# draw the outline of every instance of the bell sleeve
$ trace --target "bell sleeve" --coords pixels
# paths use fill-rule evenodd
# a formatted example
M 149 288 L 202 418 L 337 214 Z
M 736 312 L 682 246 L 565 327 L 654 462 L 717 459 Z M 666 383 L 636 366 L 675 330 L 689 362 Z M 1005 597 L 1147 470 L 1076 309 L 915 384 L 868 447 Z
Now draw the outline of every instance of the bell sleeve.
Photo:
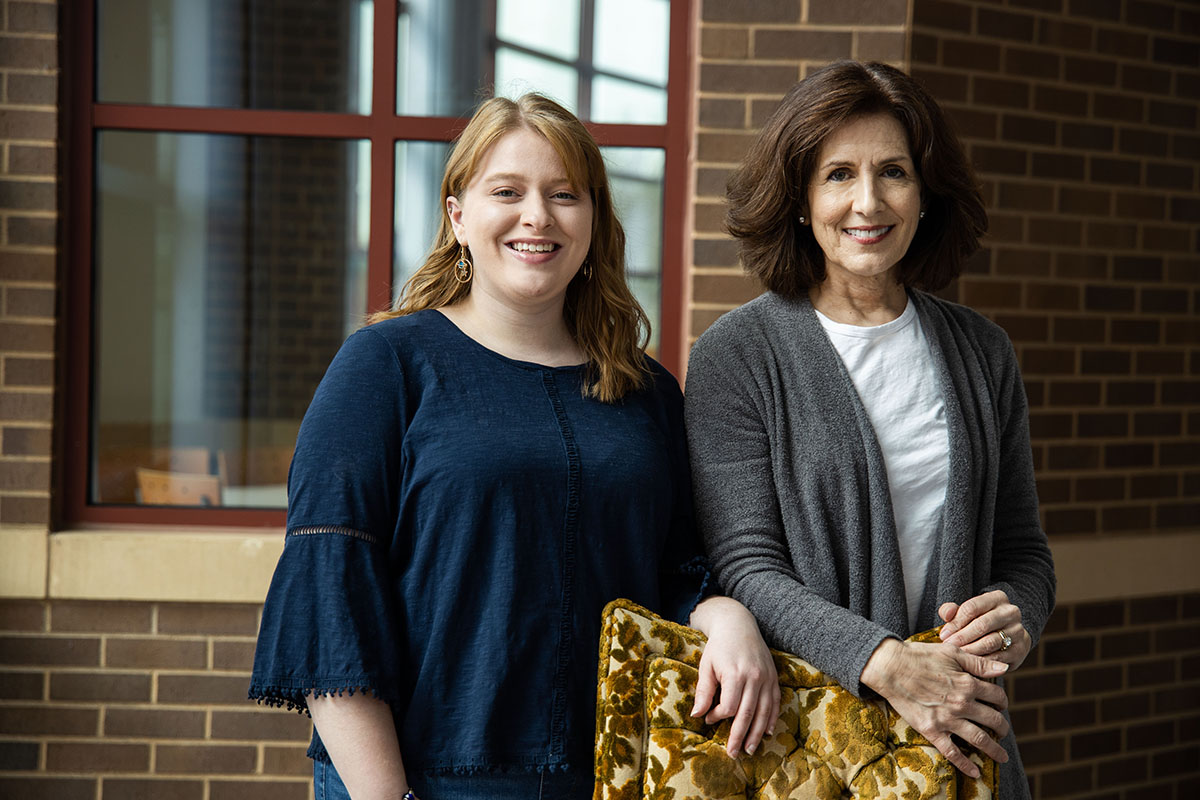
M 331 363 L 301 424 L 288 482 L 289 500 L 285 543 L 268 592 L 256 647 L 249 697 L 264 704 L 307 710 L 307 697 L 363 691 L 372 693 L 396 709 L 403 678 L 401 674 L 401 623 L 392 562 L 406 409 L 403 372 L 392 344 L 368 327 L 350 336 Z

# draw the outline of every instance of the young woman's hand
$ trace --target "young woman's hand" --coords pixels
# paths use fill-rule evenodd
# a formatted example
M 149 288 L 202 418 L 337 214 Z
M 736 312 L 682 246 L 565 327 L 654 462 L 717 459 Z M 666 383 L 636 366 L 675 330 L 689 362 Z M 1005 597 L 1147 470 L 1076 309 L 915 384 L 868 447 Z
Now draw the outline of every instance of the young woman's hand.
M 737 601 L 726 597 L 709 597 L 700 603 L 691 615 L 691 625 L 707 635 L 709 641 L 702 654 L 695 703 L 691 713 L 692 717 L 703 717 L 709 725 L 725 719 L 733 719 L 726 751 L 734 758 L 743 750 L 752 755 L 764 737 L 773 730 L 780 713 L 780 691 L 774 661 L 750 612 Z

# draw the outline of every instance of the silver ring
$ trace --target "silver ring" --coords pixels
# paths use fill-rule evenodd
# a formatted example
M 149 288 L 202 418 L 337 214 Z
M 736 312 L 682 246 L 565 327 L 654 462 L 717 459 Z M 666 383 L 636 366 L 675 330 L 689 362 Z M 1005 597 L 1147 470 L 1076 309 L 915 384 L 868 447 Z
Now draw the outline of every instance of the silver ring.
M 1002 645 L 1000 648 L 1001 652 L 1007 650 L 1012 644 L 1012 640 L 1010 636 L 1006 634 L 1003 630 L 997 631 L 1001 637 L 1002 641 Z

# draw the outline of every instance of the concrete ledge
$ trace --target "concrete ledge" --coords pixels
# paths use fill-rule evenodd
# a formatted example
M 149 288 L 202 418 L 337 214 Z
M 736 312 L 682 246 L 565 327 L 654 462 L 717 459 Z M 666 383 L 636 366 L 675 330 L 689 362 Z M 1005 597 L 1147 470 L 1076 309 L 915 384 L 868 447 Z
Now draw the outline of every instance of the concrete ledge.
M 0 597 L 205 602 L 262 602 L 283 544 L 283 530 L 245 531 L 158 529 L 101 529 L 50 533 L 35 527 L 10 526 L 0 532 Z M 1148 534 L 1119 537 L 1085 536 L 1051 540 L 1058 577 L 1058 602 L 1062 604 L 1161 594 L 1200 592 L 1200 530 L 1171 534 Z

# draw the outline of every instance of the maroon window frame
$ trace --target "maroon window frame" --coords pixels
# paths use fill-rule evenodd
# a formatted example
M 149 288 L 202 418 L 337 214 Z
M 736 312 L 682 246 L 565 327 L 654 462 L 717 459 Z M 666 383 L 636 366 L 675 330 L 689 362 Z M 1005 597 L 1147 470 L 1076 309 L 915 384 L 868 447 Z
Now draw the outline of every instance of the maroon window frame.
M 63 53 L 63 174 L 66 390 L 58 408 L 64 424 L 55 484 L 62 502 L 55 503 L 56 525 L 137 525 L 237 527 L 284 527 L 286 512 L 279 510 L 110 506 L 89 503 L 87 495 L 93 355 L 92 328 L 94 176 L 93 157 L 98 130 L 256 135 L 367 140 L 371 141 L 371 186 L 366 309 L 384 309 L 391 300 L 395 142 L 403 140 L 452 141 L 466 123 L 463 118 L 396 115 L 396 0 L 375 0 L 371 115 L 98 103 L 95 98 L 95 3 L 68 4 L 64 10 Z M 685 267 L 689 150 L 695 0 L 670 0 L 667 123 L 662 125 L 587 123 L 600 145 L 662 148 L 665 153 L 659 361 L 681 376 L 685 357 Z

